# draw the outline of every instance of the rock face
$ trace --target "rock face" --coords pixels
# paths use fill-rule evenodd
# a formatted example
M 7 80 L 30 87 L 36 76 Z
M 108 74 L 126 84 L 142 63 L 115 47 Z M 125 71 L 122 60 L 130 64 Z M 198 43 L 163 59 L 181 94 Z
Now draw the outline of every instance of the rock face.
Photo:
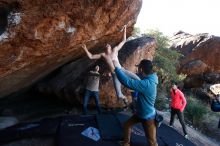
M 0 98 L 13 93 L 31 85 L 51 72 L 63 65 L 71 61 L 75 61 L 75 63 L 81 63 L 79 58 L 83 55 L 83 51 L 80 46 L 81 43 L 85 43 L 90 50 L 103 47 L 108 42 L 115 44 L 122 40 L 122 33 L 119 31 L 123 25 L 127 24 L 128 35 L 130 35 L 134 24 L 141 7 L 142 1 L 140 0 L 122 0 L 118 1 L 112 0 L 107 1 L 101 0 L 82 0 L 78 1 L 72 0 L 24 0 L 14 3 L 14 0 L 1 0 L 0 5 L 0 11 L 4 18 L 0 18 L 5 23 L 0 23 L 1 30 L 0 41 L 0 46 L 1 50 L 0 55 Z
M 45 79 L 39 83 L 37 88 L 41 93 L 49 95 L 54 95 L 70 103 L 76 103 L 76 101 L 81 102 L 84 93 L 85 79 L 87 73 L 91 68 L 91 66 L 98 64 L 100 67 L 101 78 L 100 83 L 100 103 L 105 107 L 121 107 L 124 105 L 117 101 L 116 95 L 113 86 L 112 78 L 109 74 L 109 70 L 105 63 L 101 60 L 93 61 L 89 60 L 86 56 L 70 63 L 64 66 L 51 75 L 48 76 L 51 78 Z M 143 59 L 152 59 L 155 52 L 156 44 L 155 39 L 147 37 L 143 37 L 128 41 L 119 52 L 119 58 L 120 62 L 124 68 L 132 72 L 136 72 L 135 64 L 137 64 Z M 128 98 L 130 94 L 128 89 L 123 88 L 122 92 L 123 91 Z
M 219 78 L 220 72 L 220 37 L 213 36 L 208 34 L 204 34 L 192 35 L 182 32 L 179 32 L 171 38 L 172 42 L 172 44 L 171 48 L 179 51 L 183 54 L 183 58 L 180 59 L 180 63 L 178 67 L 177 68 L 178 73 L 182 73 L 187 75 L 188 77 L 186 83 L 192 87 L 200 86 L 205 82 L 214 82 L 212 83 L 220 82 Z M 213 79 L 218 79 L 210 81 L 211 77 Z M 197 80 L 199 82 L 194 82 Z

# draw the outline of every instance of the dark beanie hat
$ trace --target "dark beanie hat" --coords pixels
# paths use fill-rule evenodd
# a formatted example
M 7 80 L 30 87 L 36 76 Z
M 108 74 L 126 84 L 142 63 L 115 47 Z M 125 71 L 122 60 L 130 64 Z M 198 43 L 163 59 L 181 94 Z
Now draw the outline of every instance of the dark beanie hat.
M 153 66 L 152 61 L 146 59 L 142 59 L 144 60 L 141 60 L 140 64 L 137 66 L 140 67 L 146 75 L 147 74 L 148 74 L 152 72 L 153 68 Z

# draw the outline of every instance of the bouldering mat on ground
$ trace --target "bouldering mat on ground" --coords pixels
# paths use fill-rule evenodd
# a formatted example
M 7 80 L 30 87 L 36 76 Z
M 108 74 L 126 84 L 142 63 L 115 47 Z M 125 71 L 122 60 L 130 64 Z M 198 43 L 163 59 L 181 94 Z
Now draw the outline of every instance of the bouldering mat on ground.
M 60 121 L 60 117 L 56 117 L 58 118 L 48 118 L 38 121 L 34 122 L 30 122 L 20 123 L 2 130 L 0 130 L 0 144 L 3 143 L 9 142 L 25 138 L 29 138 L 36 137 L 47 136 L 56 135 L 57 131 Z
M 80 133 L 89 127 L 92 127 L 97 128 L 97 126 L 96 117 L 93 115 L 89 115 L 91 116 L 73 116 L 63 117 L 63 119 L 60 125 L 58 136 L 58 140 L 59 146 L 71 146 L 69 145 L 78 146 L 120 146 L 117 141 L 105 141 L 101 139 L 97 141 L 90 139 Z
M 118 114 L 114 114 L 92 115 L 85 116 L 79 115 L 72 115 L 62 116 L 55 118 L 50 118 L 44 119 L 40 121 L 27 123 L 22 123 L 5 129 L 0 131 L 0 144 L 7 142 L 11 142 L 18 139 L 27 138 L 38 137 L 48 135 L 56 139 L 57 145 L 62 146 L 97 146 L 119 146 L 118 142 L 122 137 L 122 128 L 124 123 L 129 117 L 128 115 L 117 113 Z M 174 129 L 164 124 L 162 124 L 157 130 L 157 139 L 159 146 L 174 146 L 178 145 L 187 146 L 194 146 L 194 144 L 185 138 Z M 131 142 L 131 146 L 146 146 L 148 145 L 143 128 L 141 124 L 137 124 L 132 127 Z M 87 127 L 93 127 L 98 129 L 100 133 L 100 138 L 97 142 L 81 134 Z
M 121 124 L 120 123 L 120 122 L 115 114 L 104 114 L 100 115 L 97 115 L 96 118 L 99 130 L 100 130 L 101 138 L 104 140 L 122 140 L 123 138 L 123 129 Z

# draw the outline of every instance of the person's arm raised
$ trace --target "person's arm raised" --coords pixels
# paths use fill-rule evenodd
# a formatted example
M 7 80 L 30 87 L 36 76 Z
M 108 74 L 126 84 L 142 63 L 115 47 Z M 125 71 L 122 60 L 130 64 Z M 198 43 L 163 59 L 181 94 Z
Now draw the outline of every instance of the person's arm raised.
M 113 51 L 118 52 L 122 47 L 125 43 L 126 41 L 126 27 L 128 26 L 124 25 L 123 27 L 124 31 L 124 34 L 122 42 L 120 43 L 115 47 L 114 47 Z
M 98 59 L 102 57 L 102 53 L 98 54 L 93 54 L 89 52 L 85 44 L 82 44 L 81 48 L 82 47 L 83 48 L 87 55 L 90 59 Z

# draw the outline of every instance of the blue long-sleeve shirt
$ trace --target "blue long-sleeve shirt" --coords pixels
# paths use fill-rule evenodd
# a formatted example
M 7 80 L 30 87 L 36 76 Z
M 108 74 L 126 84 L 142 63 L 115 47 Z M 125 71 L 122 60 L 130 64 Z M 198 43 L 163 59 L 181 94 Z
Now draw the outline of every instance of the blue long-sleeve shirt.
M 144 119 L 151 119 L 156 113 L 156 111 L 154 107 L 155 102 L 157 93 L 157 89 L 158 79 L 157 75 L 154 73 L 147 76 L 144 79 L 140 80 L 135 80 L 127 76 L 120 68 L 116 67 L 115 70 L 115 72 L 120 82 L 125 86 L 133 90 L 138 91 L 137 109 L 137 114 L 139 118 Z

